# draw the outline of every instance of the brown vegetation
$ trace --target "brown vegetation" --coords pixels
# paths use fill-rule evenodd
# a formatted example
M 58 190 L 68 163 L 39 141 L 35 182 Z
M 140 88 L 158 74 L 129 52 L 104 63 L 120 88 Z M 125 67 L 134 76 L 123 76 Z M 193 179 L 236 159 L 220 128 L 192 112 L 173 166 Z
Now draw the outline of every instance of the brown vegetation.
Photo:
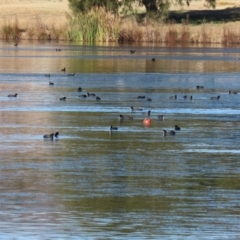
M 170 15 L 169 20 L 164 23 L 151 20 L 146 18 L 140 23 L 133 17 L 126 18 L 122 19 L 109 13 L 104 12 L 104 9 L 98 9 L 92 10 L 88 15 L 75 17 L 70 16 L 70 12 L 67 0 L 30 0 L 0 0 L 0 38 L 8 40 L 18 41 L 22 39 L 51 40 L 65 40 L 85 42 L 101 41 L 102 42 L 114 41 L 125 42 L 144 42 L 169 43 L 173 44 L 178 43 L 184 44 L 189 43 L 208 43 L 231 44 L 240 44 L 240 34 L 238 26 L 240 18 L 239 9 L 231 8 L 223 10 L 211 11 L 209 15 L 212 19 L 208 19 L 209 10 L 198 12 L 199 11 L 186 12 L 182 11 L 177 13 L 173 11 Z M 92 29 L 88 26 L 83 25 L 91 22 Z M 221 1 L 221 7 L 225 3 Z M 229 20 L 237 20 L 235 23 Z M 231 0 L 232 3 L 237 0 Z M 87 19 L 86 23 L 83 22 Z

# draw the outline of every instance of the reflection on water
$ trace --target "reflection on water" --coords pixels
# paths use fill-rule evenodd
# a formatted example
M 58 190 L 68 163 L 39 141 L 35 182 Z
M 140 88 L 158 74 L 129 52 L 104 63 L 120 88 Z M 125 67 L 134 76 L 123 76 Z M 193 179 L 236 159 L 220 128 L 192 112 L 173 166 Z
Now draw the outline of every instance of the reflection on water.
M 9 43 L 0 43 L 0 119 L 1 123 L 0 146 L 0 178 L 1 182 L 0 239 L 160 239 L 198 238 L 203 239 L 238 239 L 239 235 L 239 151 L 239 111 L 240 94 L 229 94 L 229 90 L 240 91 L 240 84 L 237 73 L 239 48 L 179 48 L 135 46 L 136 51 L 133 55 L 128 52 L 134 46 L 90 46 L 60 45 L 62 52 L 56 52 L 54 43 L 41 44 L 23 43 L 16 49 Z M 182 128 L 173 136 L 163 136 L 163 129 L 172 130 L 176 124 Z M 152 125 L 143 126 L 144 113 L 151 110 Z M 44 140 L 43 135 L 58 131 L 60 135 L 58 139 Z M 119 121 L 119 114 L 132 116 L 133 120 Z M 88 92 L 97 94 L 86 98 L 78 97 Z M 119 131 L 109 132 L 109 125 L 117 126 Z M 131 111 L 131 106 L 142 108 L 144 111 Z M 8 94 L 18 93 L 17 98 L 8 98 Z M 165 115 L 164 121 L 158 119 L 158 115 Z M 68 70 L 65 74 L 60 70 L 64 67 Z M 219 101 L 210 99 L 220 95 Z M 169 99 L 172 95 L 177 95 L 177 99 Z M 65 95 L 66 101 L 58 100 Z M 205 86 L 199 91 L 197 85 Z M 78 93 L 78 87 L 82 87 L 83 91 Z M 100 101 L 96 101 L 96 96 L 101 97 Z M 156 58 L 155 62 L 150 61 L 152 57 Z M 68 77 L 67 73 L 76 73 Z M 140 100 L 137 96 L 146 96 Z M 49 85 L 50 80 L 55 85 Z M 152 101 L 145 100 L 150 97 Z
M 235 48 L 205 47 L 184 47 L 180 46 L 176 47 L 142 46 L 133 46 L 117 45 L 103 46 L 99 47 L 95 46 L 63 45 L 54 43 L 36 44 L 23 43 L 14 48 L 12 43 L 1 43 L 0 50 L 1 55 L 0 62 L 1 73 L 42 73 L 53 74 L 60 73 L 62 68 L 65 67 L 69 73 L 75 72 L 82 73 L 119 73 L 134 72 L 163 73 L 196 72 L 200 73 L 211 72 L 238 72 L 239 66 L 239 60 L 240 48 Z M 130 50 L 134 48 L 136 50 L 134 54 L 130 54 Z M 61 49 L 61 51 L 56 51 L 56 47 Z M 156 61 L 152 61 L 154 57 Z

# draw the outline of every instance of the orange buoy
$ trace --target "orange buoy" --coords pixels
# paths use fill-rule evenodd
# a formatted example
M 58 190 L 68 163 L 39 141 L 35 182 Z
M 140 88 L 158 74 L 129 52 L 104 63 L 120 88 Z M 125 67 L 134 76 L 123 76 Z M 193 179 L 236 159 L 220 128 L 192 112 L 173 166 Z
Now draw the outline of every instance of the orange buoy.
M 149 126 L 151 123 L 151 119 L 150 118 L 146 118 L 143 120 L 143 124 Z

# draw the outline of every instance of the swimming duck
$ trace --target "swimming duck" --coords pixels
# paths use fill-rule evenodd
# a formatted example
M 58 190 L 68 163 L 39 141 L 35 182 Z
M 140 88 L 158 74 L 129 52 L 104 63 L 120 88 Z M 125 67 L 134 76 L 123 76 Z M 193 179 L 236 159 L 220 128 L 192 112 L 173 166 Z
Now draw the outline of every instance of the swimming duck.
M 164 136 L 171 135 L 175 135 L 175 131 L 171 130 L 169 131 L 163 130 L 163 132 Z
M 59 132 L 54 133 L 56 134 L 53 133 L 44 135 L 43 138 L 48 139 L 52 139 L 55 138 L 53 137 L 58 138 L 59 134 Z
M 142 114 L 148 117 L 150 117 L 151 113 L 151 110 L 147 111 L 149 112 L 143 113 Z
M 178 131 L 181 129 L 178 125 L 175 125 L 175 130 Z
M 204 86 L 196 86 L 197 90 L 204 89 Z
M 124 120 L 133 120 L 133 117 L 131 116 L 123 115 L 119 115 L 121 121 Z
M 75 76 L 75 73 L 71 74 L 67 74 L 67 76 Z
M 164 115 L 158 115 L 158 117 L 157 115 L 158 119 L 164 121 Z
M 229 94 L 237 94 L 237 91 L 233 91 L 229 90 Z
M 186 95 L 182 97 L 184 98 L 183 99 L 187 100 L 188 98 L 188 96 Z M 192 100 L 193 97 L 191 96 L 190 95 L 189 100 Z
M 146 97 L 144 96 L 138 96 L 137 99 L 144 99 Z
M 61 96 L 60 101 L 66 101 L 66 97 L 62 97 Z
M 96 99 L 98 101 L 102 100 L 101 99 L 101 98 L 97 96 Z
M 87 92 L 88 97 L 92 97 L 90 96 L 94 97 L 97 95 L 95 93 L 91 93 Z
M 117 127 L 113 127 L 111 124 L 110 129 L 110 131 L 115 131 L 119 129 Z
M 17 97 L 18 94 L 17 93 L 15 94 L 9 94 L 8 97 Z
M 52 75 L 49 74 L 45 74 L 45 77 L 50 77 Z
M 171 99 L 177 99 L 177 95 L 175 95 L 173 96 L 168 97 Z
M 143 109 L 131 106 L 131 110 L 134 111 L 142 111 Z
M 146 102 L 147 101 L 152 101 L 152 99 L 151 98 L 147 98 Z
M 212 97 L 209 99 L 214 100 L 219 100 L 220 98 L 220 96 L 216 96 L 218 97 Z
M 53 139 L 54 137 L 54 133 L 50 133 L 52 134 L 47 134 L 43 136 L 43 138 L 48 139 Z
M 80 86 L 78 89 L 78 92 L 82 92 L 82 88 Z
M 135 53 L 135 50 L 130 50 L 130 53 L 133 54 Z
M 49 85 L 54 85 L 54 83 L 53 82 L 49 82 Z
M 85 94 L 81 95 L 78 95 L 80 96 L 78 97 L 87 98 L 87 95 Z

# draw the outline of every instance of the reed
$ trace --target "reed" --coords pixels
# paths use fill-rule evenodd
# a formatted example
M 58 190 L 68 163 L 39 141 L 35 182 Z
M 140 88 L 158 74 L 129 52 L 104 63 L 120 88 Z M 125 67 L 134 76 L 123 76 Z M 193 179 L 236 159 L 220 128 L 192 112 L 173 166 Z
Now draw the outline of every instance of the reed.
M 18 18 L 16 16 L 14 20 L 10 19 L 4 19 L 3 23 L 2 24 L 2 28 L 0 32 L 1 34 L 1 38 L 5 39 L 6 40 L 14 40 L 16 41 L 21 38 L 21 35 L 22 31 L 19 26 Z
M 210 40 L 210 35 L 206 26 L 205 20 L 202 24 L 201 37 L 202 41 L 201 39 L 201 43 L 205 43 L 204 44 L 212 42 Z
M 72 41 L 87 42 L 103 42 L 116 41 L 118 37 L 120 23 L 121 19 L 116 15 L 114 15 L 108 12 L 102 7 L 98 7 L 90 9 L 92 10 L 87 13 L 80 13 L 74 16 L 67 15 L 68 20 L 68 24 L 67 39 Z
M 126 42 L 163 42 L 163 36 L 162 31 L 163 33 L 164 26 L 163 24 L 155 21 L 148 18 L 144 19 L 144 22 L 140 24 L 136 20 L 132 15 L 130 18 L 123 19 L 121 23 L 120 30 L 118 37 L 118 41 L 123 43 Z
M 51 40 L 66 40 L 67 25 L 66 24 L 64 25 L 57 26 L 53 24 L 51 28 L 50 30 L 49 28 L 50 36 Z
M 182 27 L 180 35 L 180 42 L 183 44 L 185 44 L 193 41 L 191 39 L 191 34 L 189 28 L 188 17 L 187 19 L 182 21 Z
M 166 42 L 171 44 L 179 42 L 178 41 L 178 31 L 176 29 L 176 25 L 174 21 L 168 21 L 168 29 L 166 33 L 165 39 L 165 43 Z
M 38 16 L 35 16 L 32 20 L 30 25 L 27 28 L 24 34 L 23 33 L 23 38 L 31 40 L 66 40 L 67 25 L 61 25 L 57 26 L 56 24 L 51 24 L 53 25 L 49 26 Z
M 34 33 L 35 39 L 40 40 L 51 40 L 51 35 L 46 24 L 44 22 L 39 16 L 36 16 L 33 22 L 34 28 Z
M 234 31 L 229 29 L 229 28 L 224 27 L 223 32 L 223 34 L 222 43 L 226 45 L 231 44 L 240 44 L 240 36 L 239 32 L 234 32 Z
M 0 24 L 0 38 L 3 39 L 17 41 L 21 39 L 40 40 L 58 40 L 93 43 L 94 42 L 139 42 L 149 42 L 175 44 L 180 44 L 197 43 L 208 44 L 215 43 L 228 45 L 231 44 L 240 44 L 240 39 L 239 22 L 218 24 L 208 23 L 204 20 L 198 25 L 189 24 L 189 18 L 183 20 L 181 24 L 178 24 L 173 20 L 167 22 L 154 20 L 146 16 L 141 22 L 132 15 L 128 17 L 121 17 L 108 12 L 103 7 L 91 9 L 88 13 L 83 13 L 76 15 L 67 15 L 67 20 L 66 24 L 57 25 L 57 23 L 49 26 L 41 17 L 36 16 L 29 21 L 28 25 L 23 28 L 20 25 L 17 17 L 3 20 Z

